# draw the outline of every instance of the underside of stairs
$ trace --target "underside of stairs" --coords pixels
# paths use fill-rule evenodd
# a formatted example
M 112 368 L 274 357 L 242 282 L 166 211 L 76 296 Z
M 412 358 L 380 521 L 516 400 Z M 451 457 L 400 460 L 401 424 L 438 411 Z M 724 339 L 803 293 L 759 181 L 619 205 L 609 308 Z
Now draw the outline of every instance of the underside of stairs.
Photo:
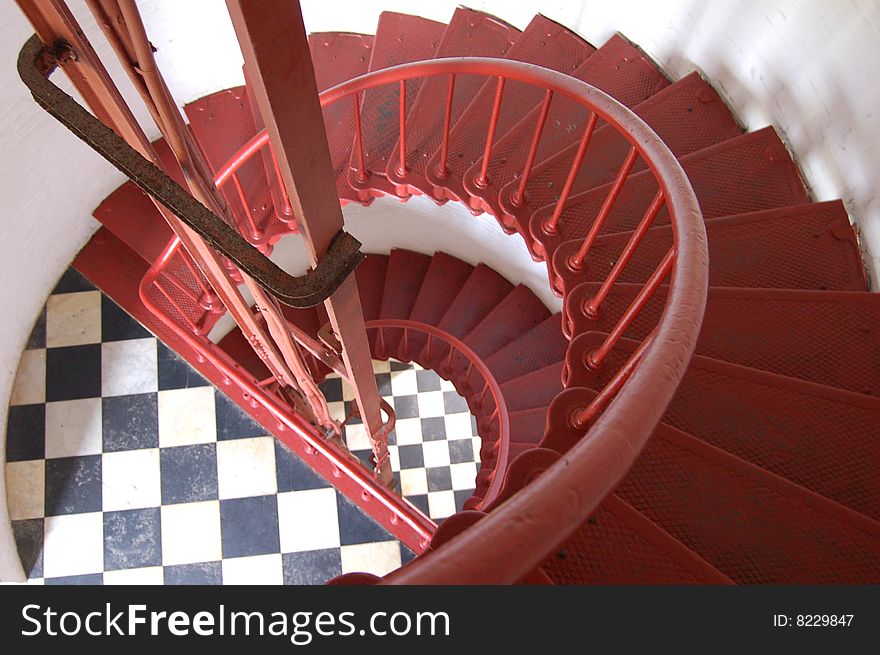
M 459 7 L 448 24 L 385 11 L 372 34 L 314 33 L 309 41 L 319 91 L 386 67 L 443 57 L 500 57 L 544 67 L 593 85 L 633 110 L 669 146 L 690 179 L 705 220 L 710 260 L 708 301 L 695 355 L 658 428 L 616 491 L 544 561 L 542 580 L 557 583 L 879 583 L 880 568 L 880 296 L 869 292 L 856 236 L 841 201 L 812 202 L 793 159 L 772 127 L 745 133 L 710 84 L 696 73 L 670 81 L 646 55 L 619 35 L 596 47 L 540 14 L 522 31 L 482 12 Z M 440 330 L 444 340 L 413 329 L 370 327 L 367 333 L 374 358 L 416 362 L 450 380 L 467 401 L 482 437 L 481 468 L 468 509 L 489 513 L 584 437 L 561 416 L 572 400 L 588 404 L 651 333 L 663 310 L 670 280 L 664 280 L 597 370 L 588 362 L 661 264 L 676 238 L 665 206 L 647 229 L 639 222 L 658 191 L 657 180 L 641 158 L 622 169 L 631 146 L 609 123 L 597 122 L 582 166 L 573 168 L 590 115 L 584 107 L 563 96 L 546 105 L 546 93 L 520 81 L 508 82 L 500 105 L 495 78 L 462 74 L 452 88 L 446 75 L 409 81 L 403 100 L 396 84 L 365 91 L 360 100 L 361 144 L 349 102 L 326 106 L 325 125 L 341 203 L 369 204 L 377 197 L 424 195 L 439 203 L 459 201 L 475 214 L 487 212 L 538 261 L 546 262 L 550 287 L 564 299 L 564 312 L 554 315 L 531 292 L 483 264 L 442 252 L 414 252 L 392 247 L 389 254 L 369 254 L 355 274 L 366 321 L 408 320 Z M 138 283 L 172 237 L 170 230 L 145 196 L 129 182 L 110 195 L 94 214 L 104 225 L 75 262 L 78 269 L 221 387 L 229 381 L 148 312 L 138 295 Z M 190 127 L 215 174 L 263 126 L 246 87 L 216 93 L 186 106 Z M 243 206 L 261 236 L 253 241 L 266 248 L 292 225 L 266 158 L 256 157 L 239 172 L 240 188 L 222 187 L 231 205 Z M 270 374 L 237 328 L 220 340 L 219 349 L 256 381 Z M 290 324 L 315 338 L 328 319 L 322 307 L 285 313 Z M 620 192 L 583 262 L 573 261 L 614 187 Z M 184 312 L 206 334 L 220 315 L 189 304 Z M 235 400 L 280 438 L 277 420 L 239 395 Z M 295 447 L 320 474 L 337 482 L 332 466 L 301 444 Z M 449 520 L 449 531 L 462 530 L 483 515 L 468 511 Z M 406 111 L 405 159 L 397 136 L 400 107 Z M 602 285 L 624 255 L 627 262 L 607 294 Z M 309 356 L 309 368 L 319 380 L 331 369 Z M 637 231 L 642 242 L 631 255 L 625 251 Z M 546 223 L 555 216 L 557 228 L 548 234 Z

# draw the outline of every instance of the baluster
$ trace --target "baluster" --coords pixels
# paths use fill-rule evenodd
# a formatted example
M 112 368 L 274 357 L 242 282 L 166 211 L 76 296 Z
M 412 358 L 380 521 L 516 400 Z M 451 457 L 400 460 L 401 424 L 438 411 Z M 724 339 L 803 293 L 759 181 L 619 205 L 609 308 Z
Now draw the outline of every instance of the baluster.
M 282 213 L 286 216 L 292 216 L 292 208 L 281 174 L 278 162 L 270 145 L 268 148 L 274 171 L 276 178 L 277 185 L 280 190 L 281 196 L 283 202 Z
M 662 191 L 658 191 L 626 245 L 600 288 L 590 301 L 584 304 L 583 311 L 589 317 L 595 318 L 602 303 L 628 263 L 649 228 L 665 203 L 665 198 Z
M 492 147 L 499 117 L 503 98 L 503 92 L 505 84 L 505 78 L 499 75 L 496 89 L 494 102 L 490 117 L 480 174 L 475 181 L 476 186 L 483 189 L 488 186 L 488 172 L 491 156 Z
M 645 285 L 618 321 L 599 348 L 592 352 L 588 357 L 587 363 L 592 368 L 599 368 L 607 355 L 622 336 L 635 318 L 670 272 L 674 261 L 674 248 L 671 248 Z
M 584 159 L 591 137 L 597 123 L 598 117 L 595 113 L 591 114 L 572 164 L 569 173 L 550 219 L 544 223 L 544 231 L 550 234 L 555 233 L 557 226 L 574 183 Z
M 541 138 L 552 100 L 554 94 L 552 90 L 546 90 L 545 96 L 533 135 L 528 155 L 526 160 L 518 189 L 512 198 L 512 204 L 516 206 L 522 206 L 525 202 L 525 192 L 536 158 Z
M 578 270 L 583 267 L 588 252 L 608 217 L 615 201 L 619 195 L 626 180 L 638 156 L 636 148 L 632 146 L 615 178 L 614 182 L 577 254 L 568 263 L 573 270 Z
M 400 80 L 399 97 L 399 164 L 397 172 L 401 176 L 405 175 L 407 171 L 406 162 L 406 80 Z
M 431 362 L 431 351 L 433 335 L 428 332 L 427 339 L 425 349 L 425 358 L 427 362 Z
M 437 176 L 444 179 L 448 174 L 447 162 L 448 162 L 449 139 L 450 133 L 452 108 L 455 83 L 455 74 L 450 74 L 449 78 L 444 118 L 444 122 L 443 133 L 440 152 L 440 161 L 437 167 Z
M 238 226 L 242 234 L 246 228 L 250 236 L 255 241 L 260 240 L 261 234 L 254 221 L 238 174 L 234 171 L 231 175 L 239 199 L 243 210 L 246 223 L 246 226 Z
M 355 139 L 357 146 L 356 150 L 357 158 L 357 163 L 358 169 L 356 173 L 356 180 L 360 183 L 364 183 L 368 180 L 368 175 L 366 171 L 364 149 L 361 122 L 360 99 L 359 94 L 356 92 L 352 95 L 354 107 L 355 131 Z

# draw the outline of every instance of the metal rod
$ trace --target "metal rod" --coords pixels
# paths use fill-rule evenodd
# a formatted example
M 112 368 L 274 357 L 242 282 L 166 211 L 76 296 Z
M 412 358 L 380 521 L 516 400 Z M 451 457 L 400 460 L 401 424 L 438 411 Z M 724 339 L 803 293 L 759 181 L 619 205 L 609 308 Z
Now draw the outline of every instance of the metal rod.
M 451 125 L 451 120 L 455 83 L 455 74 L 450 74 L 449 78 L 445 108 L 444 112 L 443 131 L 440 152 L 440 159 L 437 169 L 437 175 L 441 178 L 448 176 L 448 169 L 447 165 L 448 161 L 449 142 Z
M 406 161 L 406 139 L 407 135 L 406 130 L 406 80 L 404 79 L 399 81 L 399 137 L 398 141 L 399 149 L 399 157 L 398 174 L 402 176 L 406 174 L 407 170 Z
M 551 216 L 544 224 L 544 229 L 549 233 L 555 232 L 569 195 L 582 165 L 589 143 L 598 119 L 598 115 L 594 112 L 591 112 L 590 117 L 572 163 L 569 173 Z
M 598 213 L 591 226 L 589 231 L 575 257 L 569 262 L 574 270 L 582 269 L 588 253 L 608 217 L 615 202 L 618 197 L 627 178 L 638 156 L 638 151 L 632 145 Z
M 496 87 L 494 103 L 491 111 L 485 146 L 482 161 L 481 171 L 475 182 L 478 187 L 485 188 L 488 186 L 488 171 L 490 162 L 493 143 L 501 109 L 505 80 L 504 76 L 499 76 Z
M 592 368 L 599 368 L 616 343 L 621 338 L 635 318 L 671 270 L 674 262 L 674 249 L 671 248 L 647 282 L 618 321 L 599 348 L 589 355 L 588 362 Z
M 665 198 L 661 189 L 655 196 L 612 268 L 593 298 L 584 304 L 583 311 L 588 317 L 595 317 L 598 313 L 599 307 L 606 297 L 628 263 L 661 209 L 665 203 Z
M 537 155 L 538 149 L 553 97 L 553 91 L 548 89 L 546 92 L 536 124 L 529 150 L 517 191 L 512 198 L 513 205 L 520 206 L 525 203 L 525 193 Z
M 364 142 L 361 121 L 360 94 L 356 92 L 352 95 L 354 111 L 355 134 L 357 161 L 358 170 L 356 172 L 356 178 L 358 182 L 363 183 L 367 181 L 368 177 L 366 170 L 364 147 Z

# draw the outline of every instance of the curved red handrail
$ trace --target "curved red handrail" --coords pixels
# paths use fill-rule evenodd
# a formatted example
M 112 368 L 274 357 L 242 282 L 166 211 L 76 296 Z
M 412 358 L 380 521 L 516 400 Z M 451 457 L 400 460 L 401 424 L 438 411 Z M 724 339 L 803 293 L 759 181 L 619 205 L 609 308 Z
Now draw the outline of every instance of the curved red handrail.
M 435 551 L 387 577 L 384 582 L 410 584 L 468 583 L 513 583 L 532 571 L 581 524 L 624 476 L 656 426 L 683 375 L 695 347 L 705 306 L 708 277 L 708 255 L 705 230 L 697 200 L 679 161 L 647 124 L 607 94 L 581 81 L 532 64 L 492 58 L 447 58 L 402 65 L 370 73 L 329 89 L 321 94 L 322 107 L 377 86 L 437 75 L 474 74 L 528 83 L 576 101 L 618 130 L 644 160 L 658 182 L 669 212 L 675 245 L 667 303 L 650 341 L 617 393 L 586 434 L 559 462 L 468 530 Z M 269 143 L 265 131 L 246 143 L 221 172 L 223 180 L 253 153 Z

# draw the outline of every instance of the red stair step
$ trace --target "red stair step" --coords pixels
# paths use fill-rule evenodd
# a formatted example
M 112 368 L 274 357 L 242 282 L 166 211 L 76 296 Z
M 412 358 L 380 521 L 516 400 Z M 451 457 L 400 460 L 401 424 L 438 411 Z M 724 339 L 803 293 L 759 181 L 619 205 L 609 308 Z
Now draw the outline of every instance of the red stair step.
M 430 193 L 433 187 L 425 177 L 428 162 L 440 146 L 447 94 L 448 76 L 439 76 L 424 80 L 409 112 L 406 122 L 406 173 L 400 174 L 399 144 L 395 144 L 386 167 L 386 176 L 395 185 L 399 196 L 414 193 Z M 455 10 L 433 57 L 503 57 L 520 34 L 519 30 L 486 13 L 460 7 Z M 454 125 L 486 81 L 484 76 L 460 75 L 456 78 L 450 123 Z
M 743 289 L 727 287 L 709 287 L 705 318 L 695 352 L 705 356 L 864 394 L 880 395 L 880 295 L 861 292 L 766 289 Z M 608 332 L 643 287 L 637 284 L 617 284 L 603 303 L 597 320 L 591 321 L 578 308 L 599 289 L 597 283 L 585 283 L 575 288 L 567 300 L 566 312 L 573 320 L 573 334 L 593 330 Z M 656 325 L 665 302 L 667 287 L 660 287 L 626 332 L 627 338 L 644 339 Z
M 538 407 L 547 406 L 552 400 L 563 388 L 561 380 L 563 361 L 559 361 L 504 383 L 500 387 L 509 411 L 514 411 Z
M 880 524 L 677 430 L 662 424 L 615 493 L 663 529 L 740 584 L 861 584 L 880 581 Z
M 394 249 L 389 255 L 379 318 L 386 319 L 408 319 L 431 261 L 431 256 L 411 251 Z M 379 359 L 398 355 L 398 346 L 404 331 L 398 328 L 381 330 L 374 343 L 374 353 Z
M 687 174 L 699 202 L 705 219 L 805 203 L 810 201 L 796 166 L 773 128 L 767 128 L 743 135 L 681 158 L 681 164 Z M 537 243 L 532 243 L 537 255 L 552 254 L 561 242 L 583 238 L 608 194 L 610 184 L 568 198 L 555 234 L 547 234 L 543 227 L 555 207 L 549 205 L 535 212 L 530 221 L 530 232 Z M 647 170 L 631 175 L 627 180 L 602 230 L 604 234 L 634 229 L 658 190 L 653 174 Z M 663 207 L 655 220 L 655 225 L 669 223 L 667 207 Z
M 541 370 L 563 359 L 568 345 L 561 329 L 561 314 L 554 314 L 546 319 L 487 358 L 486 363 L 498 383 L 503 384 L 535 371 Z
M 730 579 L 672 537 L 628 504 L 615 496 L 610 496 L 542 566 L 555 584 L 730 584 Z
M 385 170 L 399 131 L 399 88 L 394 85 L 385 85 L 364 92 L 361 104 L 361 122 L 363 129 L 365 167 L 368 174 L 365 180 L 358 180 L 359 166 L 357 154 L 353 150 L 346 175 L 350 188 L 345 198 L 353 200 L 366 201 L 373 197 L 394 193 L 395 189 L 385 177 Z M 386 11 L 380 15 L 369 68 L 370 72 L 402 64 L 432 59 L 447 25 L 417 16 Z M 406 108 L 408 114 L 421 86 L 420 78 L 407 81 Z
M 478 264 L 475 268 L 440 322 L 438 328 L 462 340 L 514 287 L 499 274 L 483 264 Z M 420 357 L 426 367 L 437 368 L 449 354 L 449 349 L 444 344 L 432 343 L 430 351 L 426 348 Z
M 659 91 L 632 110 L 649 125 L 678 158 L 738 136 L 741 131 L 730 111 L 708 82 L 695 72 Z M 531 239 L 528 228 L 530 216 L 536 209 L 555 202 L 569 174 L 579 144 L 574 143 L 535 167 L 526 190 L 525 202 L 518 205 L 511 201 L 520 188 L 517 179 L 511 182 L 501 191 L 500 200 L 503 211 L 512 218 L 517 230 L 525 239 Z M 630 143 L 612 126 L 604 124 L 593 133 L 583 164 L 573 183 L 571 194 L 575 195 L 612 181 L 615 177 L 630 148 Z M 642 159 L 637 159 L 632 172 L 643 170 L 646 165 Z
M 510 434 L 510 443 L 527 444 L 535 447 L 541 440 L 544 434 L 547 411 L 547 407 L 539 407 L 530 409 L 514 411 L 510 412 L 509 416 Z
M 708 283 L 712 286 L 867 291 L 867 282 L 855 232 L 840 200 L 792 206 L 706 220 L 710 262 Z M 628 232 L 600 236 L 590 250 L 587 267 L 574 272 L 567 263 L 582 244 L 579 240 L 565 242 L 554 253 L 553 268 L 564 293 L 582 281 L 601 282 L 606 278 L 632 234 Z M 619 278 L 619 282 L 644 282 L 649 278 L 673 243 L 672 229 L 670 224 L 649 229 Z
M 876 520 L 880 520 L 880 473 L 876 466 L 880 453 L 878 430 L 880 423 L 880 399 L 695 355 L 662 421 L 712 445 Z M 601 333 L 588 333 L 573 339 L 567 359 L 571 372 L 570 386 L 599 389 L 637 347 L 638 341 L 623 339 L 619 342 L 600 372 L 591 374 L 584 365 L 576 365 L 606 337 Z
M 467 193 L 462 182 L 463 175 L 483 154 L 497 87 L 495 83 L 485 84 L 450 131 L 446 173 L 439 173 L 440 153 L 435 153 L 426 169 L 427 178 L 435 187 L 432 195 L 437 198 L 467 199 Z M 544 16 L 536 15 L 505 55 L 506 59 L 533 64 L 567 74 L 572 73 L 595 51 L 593 47 L 571 31 Z M 510 79 L 505 84 L 495 135 L 499 137 L 509 131 L 530 110 L 543 100 L 544 89 Z
M 626 106 L 634 106 L 666 87 L 668 82 L 655 66 L 636 48 L 618 34 L 593 53 L 571 76 L 586 82 L 611 95 Z M 464 175 L 466 191 L 472 195 L 471 204 L 474 209 L 488 211 L 498 218 L 504 214 L 497 198 L 502 187 L 521 174 L 530 148 L 533 135 L 541 110 L 540 106 L 530 111 L 506 134 L 499 138 L 494 146 L 488 172 L 489 184 L 485 189 L 474 182 L 479 176 L 482 162 L 478 160 Z M 544 127 L 535 162 L 540 163 L 566 146 L 580 140 L 589 114 L 580 104 L 560 95 L 553 99 Z
M 367 254 L 365 259 L 358 267 L 355 272 L 363 315 L 365 320 L 372 320 L 378 318 L 381 310 L 383 294 L 388 263 L 388 256 L 379 254 Z
M 369 65 L 374 37 L 370 35 L 331 32 L 309 34 L 309 47 L 315 72 L 318 91 L 320 92 L 366 73 Z M 346 176 L 354 134 L 354 111 L 351 99 L 343 99 L 324 108 L 323 114 L 332 163 L 337 181 L 337 190 L 341 198 L 350 195 Z
M 438 324 L 474 270 L 473 266 L 448 254 L 438 251 L 433 256 L 410 314 L 410 319 L 434 326 Z M 408 336 L 408 347 L 399 349 L 399 355 L 407 360 L 420 353 L 427 344 L 428 339 L 425 334 L 411 333 Z

